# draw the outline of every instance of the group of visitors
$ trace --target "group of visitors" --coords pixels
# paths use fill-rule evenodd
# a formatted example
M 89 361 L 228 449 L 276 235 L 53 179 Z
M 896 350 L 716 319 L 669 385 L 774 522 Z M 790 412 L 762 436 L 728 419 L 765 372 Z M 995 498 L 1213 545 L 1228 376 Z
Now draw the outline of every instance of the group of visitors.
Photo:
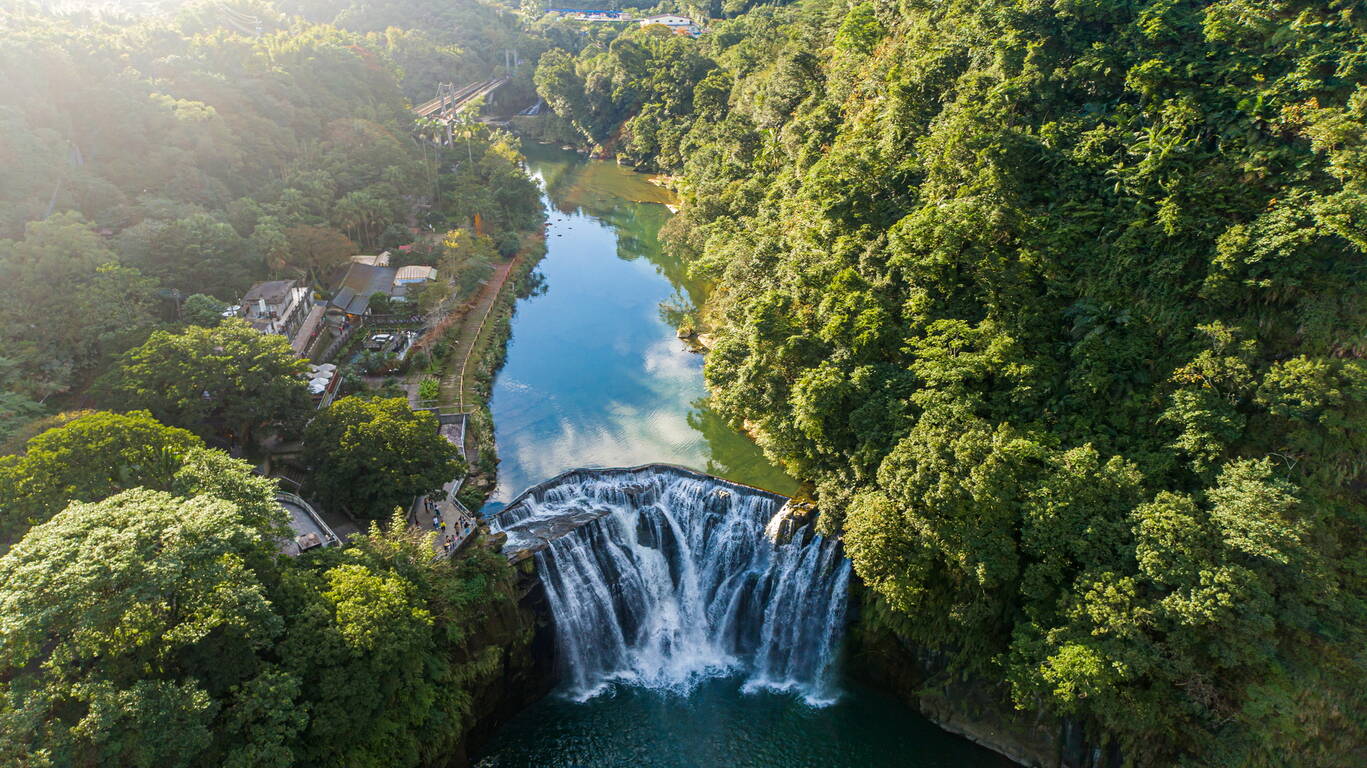
M 425 510 L 432 515 L 433 529 L 442 535 L 442 542 L 444 553 L 451 554 L 473 529 L 474 525 L 473 521 L 464 515 L 460 515 L 458 521 L 452 525 L 453 533 L 449 534 L 447 523 L 443 518 L 437 503 L 429 499 L 424 499 Z

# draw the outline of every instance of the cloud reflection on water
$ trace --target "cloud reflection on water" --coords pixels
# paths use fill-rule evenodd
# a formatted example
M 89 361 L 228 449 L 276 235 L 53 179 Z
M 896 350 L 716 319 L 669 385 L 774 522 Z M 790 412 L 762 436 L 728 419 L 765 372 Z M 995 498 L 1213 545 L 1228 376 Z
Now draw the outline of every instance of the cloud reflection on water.
M 529 486 L 571 468 L 585 466 L 625 466 L 661 461 L 721 472 L 732 479 L 779 490 L 793 483 L 765 461 L 757 448 L 700 405 L 706 395 L 702 380 L 702 358 L 686 349 L 660 311 L 662 303 L 689 304 L 675 278 L 685 273 L 680 263 L 661 251 L 655 234 L 668 215 L 663 206 L 629 202 L 594 193 L 592 203 L 579 196 L 571 214 L 552 215 L 547 256 L 540 267 L 549 290 L 519 303 L 507 363 L 495 382 L 492 406 L 500 459 L 499 486 L 491 501 L 499 506 Z M 614 165 L 560 168 L 528 155 L 546 183 L 554 210 L 590 180 L 598 193 L 615 185 L 644 183 Z

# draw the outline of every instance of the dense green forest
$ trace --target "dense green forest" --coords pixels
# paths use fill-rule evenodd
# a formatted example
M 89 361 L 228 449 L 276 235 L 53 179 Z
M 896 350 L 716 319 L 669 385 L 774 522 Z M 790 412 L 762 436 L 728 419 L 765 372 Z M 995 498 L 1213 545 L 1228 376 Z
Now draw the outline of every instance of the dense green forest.
M 695 321 L 710 335 L 706 374 L 715 406 L 795 475 L 812 482 L 826 531 L 840 533 L 868 594 L 862 632 L 894 638 L 910 658 L 937 658 L 950 677 L 1006 681 L 1001 694 L 1023 710 L 1069 717 L 1140 765 L 1337 765 L 1360 763 L 1367 738 L 1367 570 L 1363 533 L 1367 430 L 1367 196 L 1367 7 L 1350 0 L 807 0 L 790 5 L 727 9 L 697 41 L 647 27 L 543 55 L 534 80 L 563 132 L 608 155 L 675 174 L 685 204 L 666 235 L 713 290 Z
M 473 122 L 464 131 L 468 162 L 454 167 L 429 143 L 415 140 L 409 105 L 430 98 L 438 82 L 464 82 L 503 74 L 503 47 L 536 48 L 502 9 L 472 1 L 454 4 L 416 1 L 339 7 L 319 2 L 296 8 L 261 3 L 182 5 L 162 14 L 120 16 L 107 10 L 53 16 L 21 3 L 6 12 L 0 86 L 0 343 L 0 442 L 54 405 L 89 404 L 81 393 L 114 359 L 178 316 L 181 298 L 198 295 L 232 305 L 255 280 L 300 276 L 322 288 L 323 275 L 352 256 L 413 240 L 409 228 L 467 228 L 478 213 L 492 234 L 531 229 L 540 221 L 538 198 L 507 138 Z M 248 15 L 260 25 L 243 31 L 240 19 Z M 530 69 L 518 77 L 530 91 Z
M 278 556 L 285 523 L 273 481 L 254 474 L 249 465 L 203 445 L 191 434 L 136 413 L 84 415 L 37 438 L 23 459 L 26 479 L 20 494 L 0 482 L 6 496 L 51 516 L 0 558 L 0 764 L 30 767 L 100 765 L 137 767 L 338 765 L 383 767 L 432 763 L 456 751 L 472 721 L 472 691 L 503 673 L 504 651 L 487 636 L 488 626 L 517 626 L 503 558 L 481 546 L 457 561 L 435 560 L 427 536 L 410 532 L 401 518 L 352 539 L 349 547 L 320 550 L 303 559 Z
M 812 490 L 824 532 L 841 535 L 864 588 L 858 635 L 949 680 L 980 680 L 1021 711 L 1070 720 L 1135 765 L 1342 766 L 1367 761 L 1367 476 L 1367 7 L 1357 0 L 915 0 L 680 3 L 708 27 L 696 40 L 657 27 L 579 27 L 479 1 L 144 3 L 125 13 L 73 3 L 65 11 L 0 0 L 0 496 L 0 761 L 7 765 L 417 765 L 458 752 L 480 687 L 506 673 L 504 648 L 529 641 L 515 614 L 508 565 L 481 548 L 456 561 L 433 561 L 431 543 L 385 516 L 396 505 L 452 476 L 460 461 L 402 401 L 343 399 L 302 434 L 323 493 L 376 524 L 346 547 L 280 558 L 283 525 L 273 483 L 207 443 L 269 430 L 299 437 L 308 405 L 302 364 L 283 343 L 218 314 L 256 280 L 295 276 L 314 286 L 351 256 L 411 241 L 416 231 L 453 233 L 413 258 L 480 264 L 541 222 L 539 202 L 509 135 L 470 121 L 441 155 L 408 110 L 441 83 L 510 77 L 501 99 L 545 102 L 554 113 L 518 123 L 527 132 L 671 175 L 683 202 L 664 235 L 709 294 L 686 322 L 702 331 L 712 406 Z M 528 63 L 508 72 L 510 48 Z
M 428 236 L 504 246 L 541 224 L 541 206 L 512 136 L 472 120 L 460 125 L 461 147 L 439 150 L 409 110 L 443 83 L 511 76 L 511 99 L 531 94 L 530 70 L 505 72 L 503 48 L 535 46 L 505 9 L 470 1 L 390 3 L 142 3 L 123 10 L 75 3 L 50 11 L 22 1 L 0 3 L 0 371 L 0 762 L 7 766 L 383 766 L 433 764 L 459 755 L 474 723 L 475 697 L 508 673 L 510 658 L 529 641 L 504 559 L 481 545 L 452 560 L 433 558 L 434 543 L 391 513 L 456 476 L 460 463 L 431 414 L 411 412 L 406 401 L 341 399 L 308 436 L 323 481 L 369 491 L 349 498 L 368 527 L 342 547 L 281 556 L 293 539 L 272 477 L 210 445 L 249 449 L 257 437 L 296 439 L 315 408 L 301 361 L 284 338 L 220 316 L 254 281 L 295 277 L 325 296 L 327 273 L 352 258 Z

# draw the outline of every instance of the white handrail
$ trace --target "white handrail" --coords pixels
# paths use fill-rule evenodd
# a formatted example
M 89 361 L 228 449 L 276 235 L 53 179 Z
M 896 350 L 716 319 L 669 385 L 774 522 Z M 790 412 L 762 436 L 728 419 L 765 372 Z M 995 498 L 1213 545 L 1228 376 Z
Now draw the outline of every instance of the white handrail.
M 335 533 L 316 510 L 306 501 L 298 495 L 284 491 L 279 491 L 276 496 L 277 500 L 293 504 L 303 509 L 313 522 L 325 533 L 325 544 L 329 543 L 333 546 L 337 546 L 342 543 Z

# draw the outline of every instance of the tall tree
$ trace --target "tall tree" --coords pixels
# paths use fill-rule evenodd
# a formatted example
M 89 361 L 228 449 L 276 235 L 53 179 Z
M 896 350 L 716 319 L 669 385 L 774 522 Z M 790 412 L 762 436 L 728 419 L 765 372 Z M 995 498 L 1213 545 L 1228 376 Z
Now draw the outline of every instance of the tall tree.
M 313 468 L 309 486 L 325 505 L 336 506 L 370 519 L 387 519 L 396 507 L 406 509 L 417 495 L 434 492 L 464 471 L 458 449 L 439 433 L 437 418 L 430 413 L 413 411 L 404 398 L 368 399 L 345 397 L 333 403 L 308 425 L 305 434 L 306 459 Z
M 30 533 L 0 561 L 0 610 L 6 641 L 0 645 L 0 676 L 5 704 L 0 723 L 0 753 L 9 764 L 91 764 L 138 766 L 189 766 L 213 746 L 221 719 L 236 720 L 232 742 L 220 754 L 227 764 L 284 765 L 290 759 L 282 744 L 301 724 L 302 712 L 280 708 L 279 696 L 288 703 L 298 685 L 258 653 L 283 631 L 284 623 L 267 597 L 265 584 L 252 568 L 268 561 L 276 544 L 265 532 L 246 523 L 233 503 L 210 497 L 182 499 L 163 492 L 134 489 L 95 504 L 76 503 Z
M 120 491 L 140 486 L 168 489 L 175 472 L 187 453 L 203 443 L 189 431 L 163 425 L 144 411 L 125 414 L 102 412 L 88 413 L 30 439 L 22 454 L 0 468 L 0 484 L 9 490 L 0 501 L 0 518 L 9 532 L 44 521 L 73 501 L 97 501 Z
M 19 391 L 20 366 L 8 357 L 0 357 L 0 445 L 3 445 L 25 425 L 31 423 L 46 413 L 46 409 L 38 402 Z
M 287 228 L 284 233 L 289 243 L 289 258 L 292 264 L 305 271 L 309 278 L 315 285 L 321 284 L 324 276 L 329 270 L 345 265 L 350 257 L 357 253 L 357 246 L 341 232 L 333 228 L 308 225 L 301 225 Z
M 158 277 L 162 283 L 186 293 L 206 293 L 224 296 L 240 295 L 250 283 L 250 277 L 258 267 L 256 255 L 251 252 L 248 241 L 236 232 L 230 224 L 206 213 L 196 213 L 169 221 L 147 219 L 119 235 L 119 248 L 124 260 L 144 273 Z
M 205 434 L 218 434 L 249 445 L 255 428 L 263 424 L 298 425 L 313 407 L 302 375 L 308 363 L 295 357 L 284 336 L 259 333 L 241 319 L 228 319 L 215 328 L 189 326 L 179 333 L 157 331 L 143 345 L 126 353 L 108 377 L 106 398 L 111 404 L 149 410 L 158 420 Z
M 143 340 L 152 322 L 156 281 L 118 263 L 114 252 L 79 215 L 64 212 L 42 222 L 29 223 L 22 241 L 0 241 L 0 339 L 5 342 L 6 355 L 17 363 L 25 374 L 11 384 L 38 399 L 68 389 L 72 376 L 90 368 L 109 354 L 117 354 Z
M 129 413 L 91 412 L 82 414 L 29 440 L 20 455 L 0 458 L 0 532 L 8 538 L 20 535 L 30 526 L 44 522 L 73 501 L 95 502 L 124 490 L 141 487 L 170 492 L 187 497 L 206 494 L 232 501 L 255 526 L 268 530 L 279 526 L 279 509 L 274 500 L 275 481 L 254 474 L 250 465 L 204 446 L 200 439 L 186 430 L 162 425 L 143 410 Z

